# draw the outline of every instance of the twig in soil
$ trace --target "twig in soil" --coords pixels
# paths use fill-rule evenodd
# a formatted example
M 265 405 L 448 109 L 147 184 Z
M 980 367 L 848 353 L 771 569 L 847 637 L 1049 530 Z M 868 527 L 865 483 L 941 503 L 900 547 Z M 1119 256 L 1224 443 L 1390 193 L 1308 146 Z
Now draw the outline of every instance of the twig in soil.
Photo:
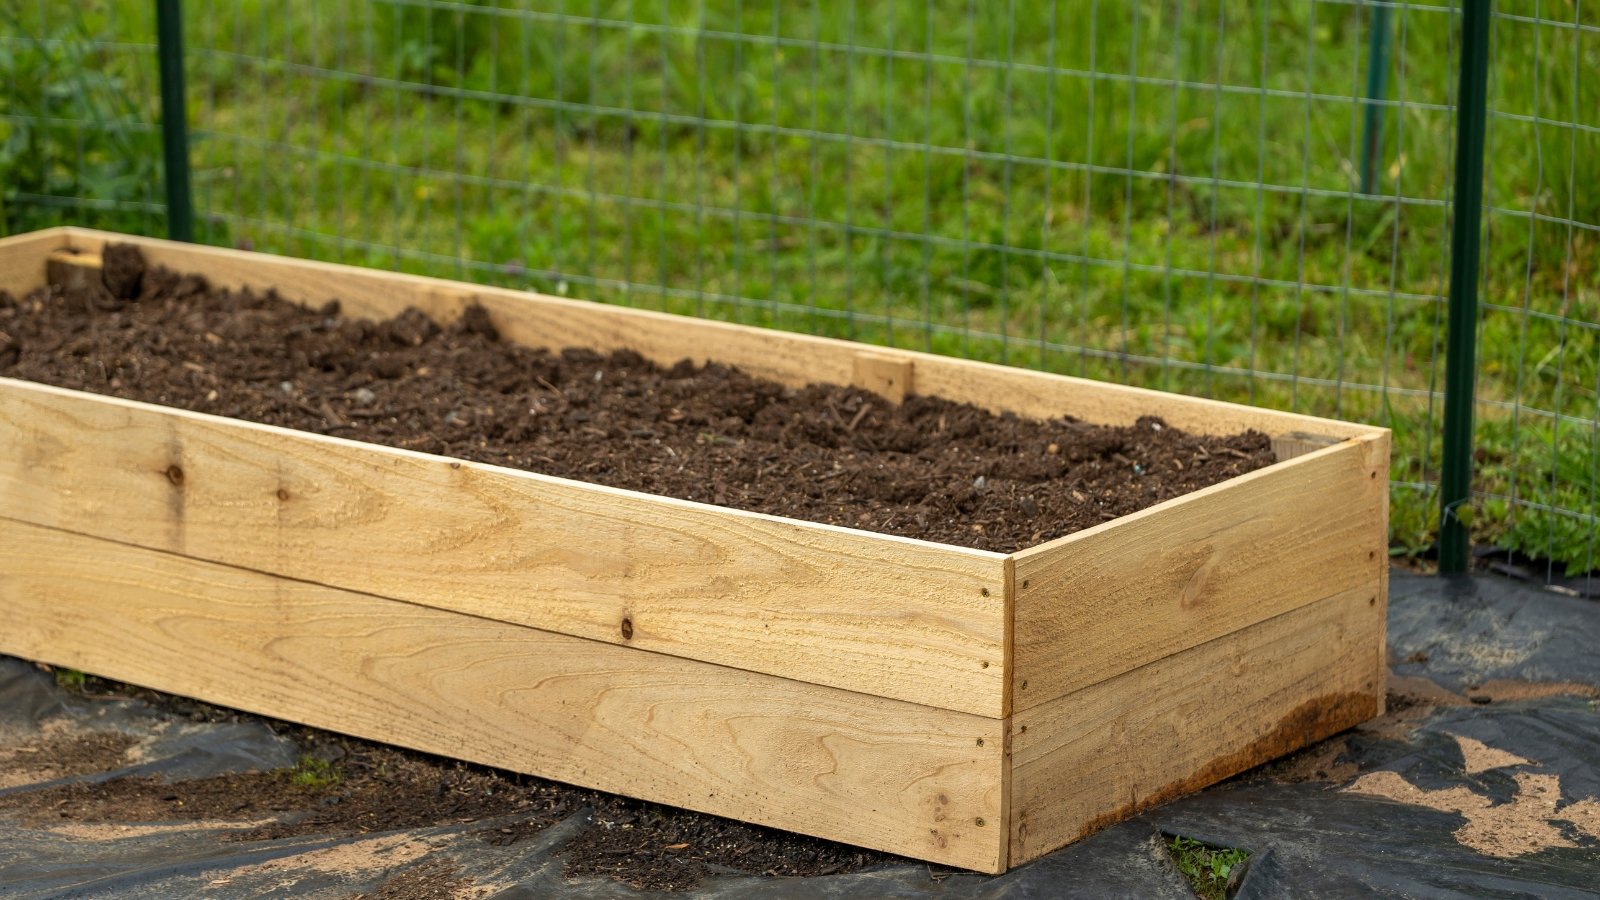
M 293 401 L 289 404 L 310 416 L 322 418 L 324 414 L 322 411 L 302 401 Z
M 846 432 L 853 432 L 857 426 L 872 410 L 871 404 L 864 404 L 861 408 L 850 421 L 846 427 Z
M 535 376 L 535 380 L 540 384 L 558 396 L 562 396 L 561 390 L 542 376 Z
M 330 427 L 347 427 L 348 423 L 334 410 L 328 400 L 324 397 L 320 408 L 322 414 L 328 422 Z

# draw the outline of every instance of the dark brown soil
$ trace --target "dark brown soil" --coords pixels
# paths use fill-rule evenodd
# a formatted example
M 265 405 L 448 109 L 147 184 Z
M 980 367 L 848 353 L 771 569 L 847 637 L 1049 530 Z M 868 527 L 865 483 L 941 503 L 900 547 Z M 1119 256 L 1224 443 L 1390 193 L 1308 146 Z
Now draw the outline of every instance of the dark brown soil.
M 401 872 L 385 881 L 372 891 L 350 895 L 350 900 L 459 900 L 463 897 L 487 895 L 487 891 L 469 893 L 472 887 L 471 880 L 460 877 L 460 867 L 452 862 L 429 860 Z
M 87 824 L 192 821 L 271 822 L 234 833 L 238 840 L 269 840 L 305 835 L 351 835 L 475 821 L 517 814 L 541 825 L 551 824 L 577 808 L 565 787 L 367 743 L 334 739 L 341 758 L 335 764 L 313 762 L 311 756 L 292 769 L 260 773 L 233 774 L 172 783 L 151 777 L 127 777 L 96 783 L 78 782 L 0 797 L 0 807 L 21 813 L 24 821 L 38 826 L 65 820 Z
M 54 779 L 108 771 L 128 765 L 127 751 L 139 741 L 131 735 L 113 731 L 70 732 L 48 735 L 7 752 L 0 749 L 0 768 L 12 775 Z
M 594 825 L 569 843 L 566 873 L 569 877 L 607 875 L 639 889 L 688 890 L 716 868 L 769 876 L 819 876 L 856 871 L 894 858 L 885 854 L 682 810 L 608 796 L 595 808 Z
M 1270 464 L 1275 460 L 1265 435 L 1193 436 L 1148 417 L 1129 427 L 1095 426 L 1067 419 L 1033 421 L 928 397 L 912 397 L 900 406 L 852 388 L 816 385 L 792 390 L 720 365 L 658 367 L 633 354 L 534 350 L 503 342 L 481 308 L 443 330 L 415 309 L 382 324 L 342 319 L 334 301 L 316 311 L 268 295 L 211 290 L 197 277 L 145 269 L 134 247 L 111 247 L 101 280 L 43 289 L 20 300 L 0 292 L 0 375 L 694 500 L 1006 553 L 1094 525 Z

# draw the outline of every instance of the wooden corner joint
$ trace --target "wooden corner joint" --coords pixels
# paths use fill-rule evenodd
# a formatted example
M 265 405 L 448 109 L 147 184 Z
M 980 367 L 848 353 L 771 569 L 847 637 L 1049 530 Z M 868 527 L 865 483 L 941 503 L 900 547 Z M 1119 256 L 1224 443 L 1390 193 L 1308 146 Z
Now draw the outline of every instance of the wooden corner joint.
M 103 262 L 100 254 L 89 252 L 78 252 L 70 250 L 57 250 L 50 253 L 46 260 L 46 275 L 47 283 L 58 284 L 68 287 L 77 287 L 89 281 L 99 282 Z
M 903 402 L 906 397 L 913 392 L 913 363 L 910 359 L 886 353 L 861 353 L 854 356 L 852 386 L 876 393 L 895 403 Z
M 1271 437 L 1272 448 L 1280 461 L 1296 458 L 1330 446 L 1342 443 L 1346 439 L 1334 436 L 1314 434 L 1302 431 L 1293 431 Z
M 457 319 L 466 308 L 479 301 L 479 294 L 456 285 L 442 284 L 438 285 L 424 285 L 418 288 L 415 304 L 419 309 L 440 324 L 447 324 Z

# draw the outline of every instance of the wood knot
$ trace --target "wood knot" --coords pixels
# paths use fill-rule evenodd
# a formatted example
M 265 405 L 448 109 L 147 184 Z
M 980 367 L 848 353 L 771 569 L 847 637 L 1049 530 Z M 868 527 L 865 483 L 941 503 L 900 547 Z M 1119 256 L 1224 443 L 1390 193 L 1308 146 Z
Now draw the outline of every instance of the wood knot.
M 621 622 L 621 633 L 624 640 L 631 640 L 633 636 L 634 630 L 633 624 L 630 618 L 624 617 Z
M 174 487 L 182 487 L 184 483 L 185 474 L 182 468 L 176 464 L 171 464 L 165 471 L 165 477 Z
M 281 502 L 288 501 L 290 497 L 290 494 L 287 489 L 279 488 L 276 492 L 277 499 Z
M 1199 605 L 1205 601 L 1212 574 L 1217 564 L 1217 556 L 1213 547 L 1207 546 L 1204 549 L 1205 555 L 1200 563 L 1193 571 L 1181 590 L 1179 597 L 1179 606 L 1183 609 L 1189 609 Z

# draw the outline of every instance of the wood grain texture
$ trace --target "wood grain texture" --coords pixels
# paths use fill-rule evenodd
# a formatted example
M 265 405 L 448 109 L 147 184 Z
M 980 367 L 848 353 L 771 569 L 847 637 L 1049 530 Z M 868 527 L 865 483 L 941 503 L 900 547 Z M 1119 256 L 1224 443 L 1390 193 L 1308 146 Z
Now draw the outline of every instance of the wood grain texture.
M 1376 571 L 1378 632 L 1375 641 L 1379 656 L 1379 672 L 1387 674 L 1387 608 L 1389 596 L 1390 561 L 1388 557 L 1390 492 L 1385 488 L 1379 494 L 1380 521 L 1374 526 L 1374 533 L 1370 538 L 1379 549 L 1373 562 Z M 1375 481 L 1386 486 L 1389 482 L 1392 453 L 1392 434 L 1386 430 L 1361 444 L 1367 456 L 1367 465 L 1375 474 Z M 1377 700 L 1377 710 L 1373 715 L 1383 715 L 1386 711 L 1387 691 L 1380 691 Z
M 912 362 L 907 359 L 891 357 L 875 353 L 858 353 L 854 360 L 852 384 L 856 387 L 878 394 L 895 403 L 902 403 L 908 394 L 914 393 L 914 371 Z
M 1010 863 L 1015 866 L 1141 811 L 1206 786 L 1343 730 L 1379 713 L 1383 694 L 1382 605 L 1370 586 L 1334 595 L 1018 714 L 1013 719 L 1010 825 Z
M 31 523 L 503 621 L 882 696 L 999 718 L 1004 713 L 1005 556 L 760 515 L 0 378 L 0 514 Z
M 70 239 L 68 230 L 64 228 L 53 228 L 45 230 L 0 238 L 0 290 L 19 298 L 45 284 L 45 259 L 52 251 L 65 246 Z
M 215 285 L 275 290 L 288 299 L 315 305 L 337 297 L 348 315 L 382 318 L 414 305 L 442 322 L 452 320 L 470 301 L 482 302 L 503 336 L 533 347 L 586 347 L 600 351 L 629 349 L 665 365 L 686 358 L 699 362 L 715 360 L 791 386 L 814 382 L 851 385 L 862 344 L 444 280 L 81 229 L 69 229 L 72 247 L 97 253 L 110 240 L 138 244 L 151 262 L 206 275 Z M 1031 417 L 1073 416 L 1093 423 L 1130 424 L 1142 415 L 1161 415 L 1170 425 L 1207 434 L 1234 433 L 1252 428 L 1274 436 L 1297 431 L 1341 439 L 1374 433 L 1372 427 L 1180 395 L 903 350 L 874 347 L 873 354 L 914 366 L 916 392 Z
M 313 585 L 0 519 L 0 651 L 360 737 L 981 871 L 1003 869 L 1002 722 L 786 680 Z
M 1271 441 L 1271 446 L 1278 460 L 1282 461 L 1297 458 L 1338 443 L 1341 439 L 1329 436 L 1302 432 L 1292 432 L 1274 436 Z
M 1387 436 L 1348 442 L 1279 464 L 1016 554 L 1012 709 L 1026 709 L 1341 591 L 1362 587 L 1376 590 L 1386 560 Z M 1381 439 L 1384 452 L 1370 452 Z

